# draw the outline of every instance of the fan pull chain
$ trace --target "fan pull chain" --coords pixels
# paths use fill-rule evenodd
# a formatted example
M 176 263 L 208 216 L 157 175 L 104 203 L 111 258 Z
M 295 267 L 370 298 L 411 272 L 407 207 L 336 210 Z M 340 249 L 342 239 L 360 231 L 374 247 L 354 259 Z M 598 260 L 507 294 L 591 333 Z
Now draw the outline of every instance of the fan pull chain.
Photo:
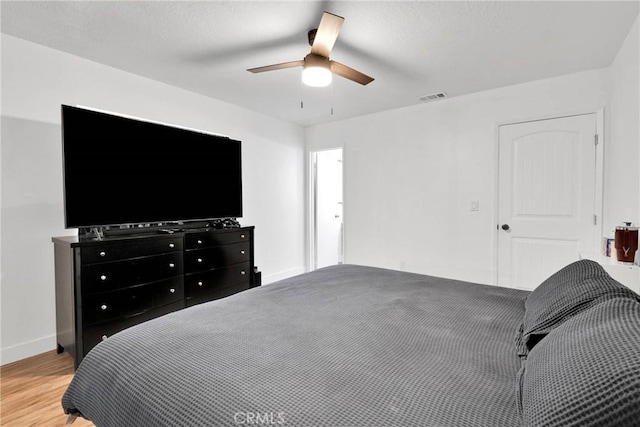
M 301 78 L 300 81 L 300 108 L 302 109 L 304 108 L 303 99 L 303 83 Z
M 333 78 L 331 81 L 331 115 L 335 114 L 334 113 L 334 89 Z

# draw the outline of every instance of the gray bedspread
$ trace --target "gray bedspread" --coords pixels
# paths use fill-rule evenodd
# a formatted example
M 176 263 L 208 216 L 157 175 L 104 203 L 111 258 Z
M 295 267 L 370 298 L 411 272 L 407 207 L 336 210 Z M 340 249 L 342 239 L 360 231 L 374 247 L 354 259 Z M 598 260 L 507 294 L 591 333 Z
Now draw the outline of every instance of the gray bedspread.
M 519 426 L 515 393 L 515 380 L 520 364 L 512 338 L 524 313 L 523 300 L 528 292 L 368 267 L 346 265 L 326 268 L 176 312 L 123 331 L 97 346 L 85 357 L 61 402 L 66 413 L 79 413 L 99 426 L 230 426 L 245 425 L 324 426 Z

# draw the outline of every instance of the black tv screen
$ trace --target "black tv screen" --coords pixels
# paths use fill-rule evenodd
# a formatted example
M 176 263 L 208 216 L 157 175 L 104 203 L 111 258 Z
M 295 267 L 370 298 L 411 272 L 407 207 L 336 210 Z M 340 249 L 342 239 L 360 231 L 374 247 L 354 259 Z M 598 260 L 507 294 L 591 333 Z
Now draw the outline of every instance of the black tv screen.
M 62 137 L 63 143 L 65 222 L 66 228 L 93 227 L 128 224 L 177 222 L 242 216 L 241 142 L 212 134 L 118 116 L 81 108 L 62 105 Z

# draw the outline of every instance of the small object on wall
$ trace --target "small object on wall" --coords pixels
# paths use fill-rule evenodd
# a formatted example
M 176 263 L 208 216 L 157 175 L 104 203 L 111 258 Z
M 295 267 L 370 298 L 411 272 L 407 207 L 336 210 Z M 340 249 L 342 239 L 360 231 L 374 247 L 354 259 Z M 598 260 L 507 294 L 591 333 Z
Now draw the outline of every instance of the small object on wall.
M 621 226 L 617 226 L 615 230 L 615 248 L 618 262 L 634 264 L 636 252 L 638 248 L 638 227 L 633 227 L 631 222 L 626 222 Z

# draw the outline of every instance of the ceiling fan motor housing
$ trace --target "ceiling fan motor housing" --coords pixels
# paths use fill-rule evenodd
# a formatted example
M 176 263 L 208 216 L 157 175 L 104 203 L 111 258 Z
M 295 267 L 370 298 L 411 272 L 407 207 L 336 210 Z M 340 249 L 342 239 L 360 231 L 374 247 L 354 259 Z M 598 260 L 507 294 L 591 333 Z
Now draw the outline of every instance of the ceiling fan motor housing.
M 310 53 L 305 56 L 304 61 L 304 68 L 311 67 L 319 67 L 323 68 L 330 69 L 330 62 L 329 58 L 319 55 Z

